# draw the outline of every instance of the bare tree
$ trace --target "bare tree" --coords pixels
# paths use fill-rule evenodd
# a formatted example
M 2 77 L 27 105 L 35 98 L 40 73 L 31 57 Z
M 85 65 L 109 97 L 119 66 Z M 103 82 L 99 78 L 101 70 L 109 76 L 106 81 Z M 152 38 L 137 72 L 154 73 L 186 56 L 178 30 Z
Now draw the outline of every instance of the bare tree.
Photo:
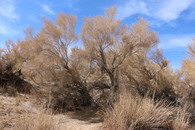
M 97 16 L 90 18 L 86 18 L 82 28 L 82 40 L 86 50 L 93 60 L 91 62 L 95 63 L 99 68 L 103 75 L 105 72 L 109 77 L 111 84 L 111 88 L 112 94 L 116 93 L 119 89 L 119 67 L 128 57 L 141 51 L 146 53 L 148 49 L 157 44 L 158 40 L 156 33 L 149 29 L 147 22 L 141 18 L 137 24 L 132 25 L 132 27 L 128 29 L 128 27 L 121 24 L 120 20 L 115 18 L 116 8 L 112 7 L 105 10 L 105 16 Z
M 42 50 L 38 57 L 34 60 L 32 64 L 35 67 L 32 67 L 33 72 L 34 76 L 33 75 L 31 76 L 37 79 L 41 79 L 36 77 L 40 76 L 44 79 L 39 82 L 44 82 L 44 84 L 52 84 L 53 82 L 59 86 L 63 89 L 68 89 L 66 90 L 61 90 L 59 87 L 59 93 L 63 91 L 67 91 L 68 96 L 67 101 L 69 97 L 70 98 L 72 92 L 71 91 L 76 89 L 77 92 L 73 92 L 77 97 L 79 92 L 83 100 L 83 104 L 89 104 L 91 101 L 85 82 L 82 80 L 84 80 L 78 70 L 82 68 L 76 66 L 79 56 L 74 56 L 74 54 L 71 54 L 70 48 L 71 44 L 76 43 L 78 38 L 75 32 L 75 27 L 77 22 L 77 18 L 75 16 L 71 15 L 66 15 L 62 13 L 60 14 L 59 14 L 55 22 L 50 21 L 52 20 L 44 19 L 44 21 L 43 26 L 41 30 L 34 38 L 34 42 L 39 44 L 41 46 L 41 50 Z M 72 103 L 73 101 L 78 99 L 74 99 L 74 96 L 72 96 Z M 72 51 L 76 53 L 76 50 L 72 49 L 74 50 Z M 61 94 L 58 94 L 58 95 L 55 96 L 59 96 Z M 80 53 L 77 50 L 78 54 Z M 79 102 L 82 104 L 82 101 Z

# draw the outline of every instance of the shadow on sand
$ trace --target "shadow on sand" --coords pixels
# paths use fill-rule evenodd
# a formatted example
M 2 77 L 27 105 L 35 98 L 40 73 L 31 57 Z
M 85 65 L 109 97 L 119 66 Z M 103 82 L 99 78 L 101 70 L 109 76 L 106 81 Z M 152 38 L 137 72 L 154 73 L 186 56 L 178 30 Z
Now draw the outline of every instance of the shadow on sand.
M 66 114 L 70 116 L 70 118 L 75 119 L 82 120 L 80 121 L 85 121 L 89 123 L 99 123 L 103 122 L 103 112 L 102 112 L 98 109 L 90 107 L 85 107 L 80 110 L 78 110 L 73 112 L 69 112 Z

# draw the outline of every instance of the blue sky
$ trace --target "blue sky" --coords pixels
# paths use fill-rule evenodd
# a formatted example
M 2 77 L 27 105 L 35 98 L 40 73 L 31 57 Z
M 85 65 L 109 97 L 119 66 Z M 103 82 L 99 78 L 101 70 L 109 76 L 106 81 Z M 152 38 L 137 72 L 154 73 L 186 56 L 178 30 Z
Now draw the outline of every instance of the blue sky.
M 6 39 L 11 39 L 15 40 L 18 38 L 23 38 L 23 31 L 26 27 L 30 26 L 34 27 L 35 31 L 39 31 L 42 24 L 41 18 L 46 17 L 54 20 L 58 12 L 71 13 L 78 17 L 77 31 L 79 34 L 84 17 L 95 16 L 103 13 L 105 8 L 112 6 L 117 6 L 117 13 L 116 17 L 120 18 L 124 24 L 130 25 L 136 22 L 138 17 L 143 17 L 148 20 L 152 29 L 157 32 L 160 39 L 159 47 L 163 49 L 164 54 L 166 58 L 170 60 L 173 68 L 176 69 L 180 67 L 182 59 L 185 57 L 185 53 L 187 49 L 188 44 L 192 42 L 192 37 L 195 37 L 195 0 L 79 0 L 16 0 L 0 0 L 0 47 L 4 47 Z

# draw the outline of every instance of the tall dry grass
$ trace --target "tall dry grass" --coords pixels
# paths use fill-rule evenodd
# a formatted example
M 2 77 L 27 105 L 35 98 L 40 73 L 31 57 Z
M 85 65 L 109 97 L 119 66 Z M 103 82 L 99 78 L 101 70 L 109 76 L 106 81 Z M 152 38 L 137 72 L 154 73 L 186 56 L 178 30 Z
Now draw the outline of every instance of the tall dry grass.
M 53 119 L 52 115 L 44 114 L 45 113 L 40 113 L 38 114 L 26 114 L 21 117 L 21 119 L 18 119 L 15 125 L 14 129 L 17 130 L 54 130 L 58 129 L 58 125 L 57 125 L 55 120 Z
M 32 112 L 33 113 L 28 113 L 22 114 L 20 118 L 16 121 L 14 128 L 14 130 L 55 130 L 59 129 L 60 126 L 59 121 L 58 119 L 54 118 L 54 115 L 51 109 L 43 107 L 45 106 L 43 103 L 42 105 L 38 110 L 38 111 L 34 113 Z
M 166 101 L 160 101 L 156 103 L 153 100 L 146 97 L 141 97 L 135 94 L 126 93 L 122 93 L 124 94 L 120 95 L 120 99 L 116 102 L 112 108 L 107 110 L 105 119 L 104 124 L 104 128 L 108 130 L 155 130 L 159 129 L 180 130 L 184 130 L 188 128 L 189 118 L 188 119 L 188 114 L 184 112 L 176 110 L 176 108 L 172 107 L 171 107 L 164 102 Z

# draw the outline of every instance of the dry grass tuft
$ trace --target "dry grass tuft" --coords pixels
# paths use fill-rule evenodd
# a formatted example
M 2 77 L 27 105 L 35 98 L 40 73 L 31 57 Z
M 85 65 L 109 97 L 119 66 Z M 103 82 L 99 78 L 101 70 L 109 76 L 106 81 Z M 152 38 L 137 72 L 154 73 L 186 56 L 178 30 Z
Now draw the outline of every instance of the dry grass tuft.
M 186 130 L 189 126 L 190 115 L 187 111 L 187 108 L 183 107 L 185 108 L 178 108 L 178 110 L 177 110 L 175 119 L 172 121 L 172 128 L 175 130 Z
M 25 114 L 21 119 L 16 122 L 15 129 L 18 130 L 53 130 L 57 129 L 55 125 L 55 123 L 52 117 L 52 115 L 49 115 L 41 113 L 39 114 Z
M 157 103 L 154 102 L 154 100 L 144 97 L 144 98 L 137 95 L 127 94 L 128 93 L 123 93 L 120 97 L 120 99 L 114 104 L 113 108 L 110 109 L 106 111 L 106 116 L 104 124 L 104 127 L 109 130 L 154 130 L 158 129 L 185 130 L 188 126 L 188 119 L 186 113 L 182 113 L 178 112 L 178 114 L 175 114 L 175 108 L 171 107 L 168 106 L 164 101 L 160 101 Z

